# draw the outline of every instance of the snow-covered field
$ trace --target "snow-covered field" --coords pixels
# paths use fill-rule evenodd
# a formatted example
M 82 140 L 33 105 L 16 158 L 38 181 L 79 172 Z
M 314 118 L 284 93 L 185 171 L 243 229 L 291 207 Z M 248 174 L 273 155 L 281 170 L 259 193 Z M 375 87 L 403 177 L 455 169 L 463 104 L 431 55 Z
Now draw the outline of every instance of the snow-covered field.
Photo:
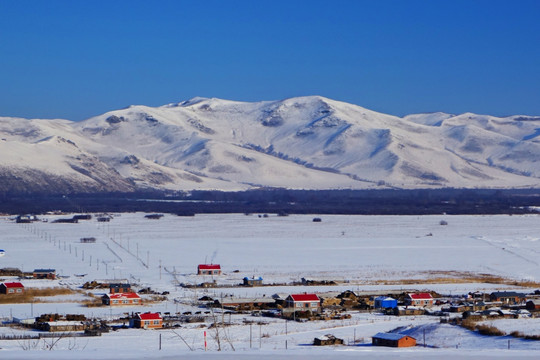
M 499 289 L 535 290 L 500 284 L 450 282 L 426 283 L 429 279 L 459 278 L 462 274 L 483 273 L 518 280 L 540 281 L 538 215 L 516 216 L 335 216 L 323 215 L 320 223 L 311 222 L 314 216 L 298 215 L 284 217 L 235 214 L 184 216 L 166 215 L 159 220 L 145 219 L 142 213 L 116 213 L 110 223 L 99 223 L 94 219 L 73 224 L 52 223 L 54 219 L 72 216 L 43 216 L 46 221 L 18 225 L 8 217 L 0 217 L 0 248 L 6 251 L 0 259 L 0 268 L 15 267 L 28 271 L 38 268 L 54 268 L 63 277 L 57 281 L 23 280 L 25 287 L 68 286 L 76 290 L 86 281 L 105 279 L 125 279 L 140 287 L 149 287 L 160 292 L 169 291 L 168 301 L 147 304 L 143 307 L 83 307 L 78 301 L 85 295 L 62 296 L 31 304 L 0 305 L 0 318 L 26 318 L 45 313 L 82 314 L 113 318 L 132 311 L 180 312 L 197 310 L 194 306 L 195 300 L 205 294 L 218 297 L 228 296 L 257 297 L 306 291 L 315 292 L 402 290 L 434 290 L 442 294 L 457 295 L 477 290 L 489 292 Z M 250 326 L 242 323 L 247 315 L 233 315 L 225 332 L 230 341 L 221 341 L 226 353 L 219 358 L 254 357 L 347 357 L 351 356 L 378 357 L 448 357 L 476 355 L 502 357 L 532 357 L 538 354 L 540 343 L 507 337 L 485 337 L 454 326 L 439 323 L 436 317 L 394 317 L 352 312 L 352 319 L 306 323 L 289 322 L 286 329 L 284 320 L 263 318 L 268 324 L 252 326 L 252 338 L 250 346 Z M 173 358 L 179 354 L 195 357 L 214 356 L 217 345 L 211 329 L 201 328 L 196 324 L 187 324 L 175 330 L 122 330 L 93 338 L 61 339 L 53 352 L 41 351 L 44 340 L 30 352 L 22 350 L 32 344 L 18 341 L 0 341 L 1 359 L 51 356 L 57 358 Z M 335 280 L 336 286 L 275 286 L 247 288 L 238 287 L 197 290 L 181 288 L 180 283 L 192 284 L 213 280 L 195 275 L 197 263 L 220 263 L 225 274 L 214 278 L 221 284 L 239 284 L 244 276 L 262 276 L 265 283 L 288 283 L 302 279 Z M 421 340 L 425 329 L 427 347 L 400 350 L 370 347 L 371 336 L 378 332 L 388 331 L 402 327 Z M 331 333 L 351 343 L 356 339 L 357 345 L 327 349 L 308 346 L 315 336 Z M 540 334 L 539 319 L 521 319 L 517 322 L 500 323 L 506 332 L 518 330 L 528 334 Z M 203 333 L 208 331 L 209 352 L 203 352 Z M 96 237 L 96 243 L 79 243 L 81 237 Z M 0 334 L 13 332 L 12 328 L 0 327 Z M 160 333 L 162 338 L 162 351 L 158 351 Z

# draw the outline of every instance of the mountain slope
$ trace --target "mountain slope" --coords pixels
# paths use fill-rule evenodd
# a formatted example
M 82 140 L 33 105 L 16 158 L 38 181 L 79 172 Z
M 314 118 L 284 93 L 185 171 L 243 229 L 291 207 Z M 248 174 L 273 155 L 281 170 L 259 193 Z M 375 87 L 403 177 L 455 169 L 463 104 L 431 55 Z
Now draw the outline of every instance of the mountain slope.
M 357 106 L 317 96 L 308 96 L 277 101 L 248 103 L 214 99 L 198 98 L 159 107 L 135 106 L 106 113 L 81 122 L 62 120 L 31 120 L 12 118 L 0 118 L 0 179 L 12 179 L 3 188 L 45 189 L 49 187 L 71 191 L 131 191 L 142 188 L 183 190 L 200 189 L 238 190 L 261 186 L 312 189 L 352 188 L 361 189 L 371 188 L 488 187 L 539 187 L 540 180 L 540 117 L 514 116 L 503 118 L 471 114 L 452 115 L 443 113 L 415 114 L 401 118 L 376 112 Z M 38 174 L 41 182 L 32 180 Z

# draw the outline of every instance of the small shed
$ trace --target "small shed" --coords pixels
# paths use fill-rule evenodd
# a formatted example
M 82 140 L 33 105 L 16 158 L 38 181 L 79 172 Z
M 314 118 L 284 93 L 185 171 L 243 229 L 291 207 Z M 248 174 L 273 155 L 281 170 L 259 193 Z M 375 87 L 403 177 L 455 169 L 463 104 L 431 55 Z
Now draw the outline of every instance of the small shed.
M 540 299 L 532 299 L 526 302 L 526 309 L 530 311 L 536 311 L 540 310 Z
M 372 337 L 372 345 L 375 346 L 400 347 L 409 347 L 416 346 L 416 339 L 412 337 L 403 334 L 393 333 L 378 333 Z
M 243 279 L 243 285 L 246 286 L 252 286 L 250 287 L 257 286 L 262 286 L 263 278 L 261 277 L 256 278 L 254 277 L 251 278 L 245 277 Z
M 331 334 L 327 334 L 322 336 L 314 338 L 314 342 L 313 345 L 317 346 L 338 345 L 343 345 L 344 343 L 343 339 L 338 338 Z
M 377 309 L 387 309 L 396 308 L 397 306 L 397 300 L 391 297 L 379 296 L 374 299 L 374 308 Z
M 24 287 L 22 283 L 18 282 L 5 282 L 0 284 L 0 294 L 23 294 L 24 292 Z
M 56 279 L 56 270 L 54 269 L 35 269 L 33 272 L 33 277 L 37 279 L 48 279 L 52 280 Z

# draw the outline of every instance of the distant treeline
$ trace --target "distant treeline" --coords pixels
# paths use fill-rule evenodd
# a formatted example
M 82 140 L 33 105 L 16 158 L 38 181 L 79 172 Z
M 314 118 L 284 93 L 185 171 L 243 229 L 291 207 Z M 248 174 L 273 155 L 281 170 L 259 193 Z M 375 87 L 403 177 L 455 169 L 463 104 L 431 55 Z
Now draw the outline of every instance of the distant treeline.
M 238 192 L 206 191 L 194 191 L 187 193 L 155 192 L 79 194 L 62 195 L 38 194 L 10 195 L 0 193 L 0 212 L 10 214 L 33 213 L 39 214 L 54 210 L 69 212 L 132 212 L 136 211 L 170 213 L 187 216 L 199 213 L 272 213 L 284 215 L 291 214 L 387 214 L 406 215 L 435 214 L 518 214 L 536 212 L 529 207 L 540 206 L 540 189 L 497 190 L 491 189 L 446 189 L 402 190 L 305 190 L 261 189 Z

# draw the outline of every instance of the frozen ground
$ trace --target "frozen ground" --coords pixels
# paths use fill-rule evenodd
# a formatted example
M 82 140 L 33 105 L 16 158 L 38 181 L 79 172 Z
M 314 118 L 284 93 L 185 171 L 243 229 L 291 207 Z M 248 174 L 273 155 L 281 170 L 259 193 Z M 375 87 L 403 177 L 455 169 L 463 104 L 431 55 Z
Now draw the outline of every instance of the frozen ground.
M 310 214 L 284 217 L 234 214 L 185 217 L 166 215 L 159 220 L 147 220 L 142 213 L 115 214 L 110 223 L 99 223 L 94 219 L 73 224 L 52 223 L 54 219 L 71 216 L 45 216 L 46 222 L 18 224 L 6 217 L 0 217 L 0 246 L 6 253 L 0 260 L 0 268 L 15 267 L 28 271 L 38 268 L 55 268 L 63 278 L 56 281 L 23 280 L 25 287 L 66 286 L 76 289 L 85 282 L 96 279 L 126 279 L 139 286 L 170 292 L 169 301 L 146 304 L 143 311 L 179 312 L 196 310 L 195 300 L 202 295 L 256 297 L 305 291 L 332 292 L 350 289 L 361 292 L 397 289 L 434 290 L 444 294 L 464 294 L 470 291 L 516 288 L 498 284 L 470 283 L 424 284 L 425 279 L 450 277 L 462 272 L 482 273 L 520 280 L 540 281 L 538 215 L 518 216 L 320 216 L 323 222 L 313 223 Z M 397 318 L 354 313 L 351 320 L 325 322 L 289 323 L 286 335 L 283 320 L 266 320 L 269 324 L 252 326 L 252 343 L 250 348 L 249 326 L 242 324 L 246 315 L 235 315 L 229 320 L 234 324 L 226 329 L 231 341 L 222 343 L 227 355 L 211 355 L 202 351 L 202 332 L 207 330 L 210 350 L 215 350 L 217 345 L 209 330 L 190 324 L 173 331 L 120 330 L 97 338 L 62 339 L 57 345 L 54 357 L 111 358 L 111 350 L 120 349 L 126 358 L 140 357 L 172 358 L 176 355 L 229 357 L 305 357 L 313 355 L 324 357 L 387 357 L 394 356 L 398 350 L 374 348 L 368 345 L 373 334 L 401 327 L 413 332 L 427 329 L 426 345 L 446 349 L 422 348 L 399 350 L 399 355 L 406 357 L 445 357 L 477 355 L 504 358 L 510 350 L 512 357 L 528 357 L 538 353 L 540 342 L 518 340 L 513 338 L 486 338 L 449 325 L 438 325 L 438 318 L 414 317 Z M 43 313 L 83 313 L 87 315 L 114 318 L 131 311 L 142 311 L 139 307 L 108 308 L 104 307 L 86 308 L 77 303 L 84 294 L 77 294 L 70 297 L 58 297 L 52 302 L 0 305 L 0 318 L 36 316 Z M 337 286 L 228 288 L 193 291 L 177 286 L 180 282 L 192 284 L 210 280 L 194 275 L 198 263 L 220 263 L 225 274 L 214 278 L 221 284 L 239 284 L 244 276 L 262 276 L 265 283 L 288 283 L 302 278 L 336 280 Z M 25 345 L 15 341 L 0 341 L 1 358 L 43 357 L 43 342 L 32 352 L 21 351 Z M 315 336 L 331 333 L 352 343 L 354 338 L 361 340 L 358 345 L 328 349 L 308 347 Z M 396 281 L 415 278 L 419 283 L 381 285 L 381 281 Z M 83 237 L 96 237 L 96 243 L 83 244 L 78 240 Z M 528 333 L 540 328 L 537 323 L 525 325 Z M 160 333 L 163 341 L 162 352 L 157 352 Z M 501 325 L 512 332 L 516 323 Z M 191 352 L 178 334 L 196 351 Z M 0 333 L 14 331 L 0 326 Z M 444 219 L 449 225 L 439 225 Z

